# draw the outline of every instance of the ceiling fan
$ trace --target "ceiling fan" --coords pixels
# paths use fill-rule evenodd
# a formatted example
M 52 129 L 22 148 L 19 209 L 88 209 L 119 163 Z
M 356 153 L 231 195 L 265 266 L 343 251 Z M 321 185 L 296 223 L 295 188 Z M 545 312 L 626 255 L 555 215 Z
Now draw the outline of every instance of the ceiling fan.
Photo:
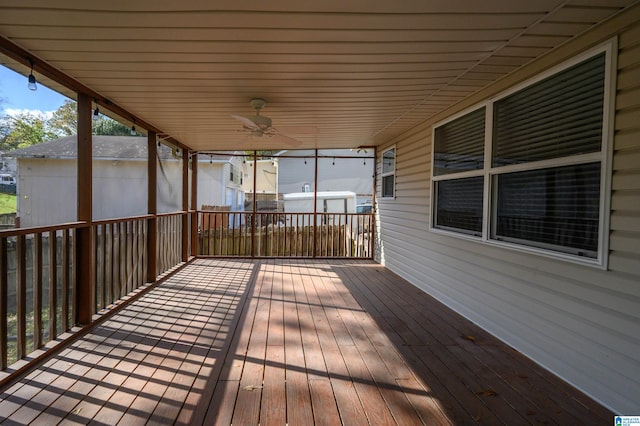
M 302 142 L 294 138 L 282 134 L 279 130 L 272 126 L 272 120 L 268 117 L 260 115 L 260 111 L 266 104 L 266 100 L 259 98 L 255 98 L 250 101 L 250 106 L 256 110 L 256 115 L 247 117 L 238 115 L 232 115 L 232 117 L 240 121 L 243 125 L 243 130 L 249 132 L 249 137 L 261 137 L 265 136 L 270 138 L 272 142 L 281 143 L 292 146 L 300 146 Z M 317 133 L 316 128 L 300 127 L 292 128 L 290 132 L 298 134 L 313 134 Z

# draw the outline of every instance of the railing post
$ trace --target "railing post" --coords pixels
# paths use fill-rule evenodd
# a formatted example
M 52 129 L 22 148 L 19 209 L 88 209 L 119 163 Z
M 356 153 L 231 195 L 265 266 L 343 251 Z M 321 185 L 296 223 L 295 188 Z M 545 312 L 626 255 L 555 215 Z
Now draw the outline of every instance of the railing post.
M 379 247 L 375 242 L 377 237 L 376 228 L 376 223 L 377 201 L 376 197 L 377 189 L 378 167 L 377 146 L 373 146 L 373 163 L 374 161 L 373 168 L 374 171 L 373 176 L 372 201 L 370 231 L 369 237 L 370 251 L 370 255 L 371 259 L 376 259 L 376 247 Z
M 77 308 L 75 321 L 79 324 L 87 324 L 91 323 L 94 307 L 94 272 L 92 216 L 92 164 L 91 99 L 86 94 L 78 93 L 78 119 L 77 126 L 78 130 L 77 151 L 77 184 L 78 220 L 86 222 L 88 226 L 77 228 L 77 244 L 75 253 L 77 297 L 74 301 Z
M 317 203 L 318 181 L 318 149 L 315 149 L 314 174 L 314 182 L 313 213 L 313 232 L 312 251 L 313 249 L 312 257 L 316 257 L 317 232 Z
M 7 239 L 6 237 L 0 237 L 0 369 L 4 371 L 8 365 L 8 346 L 7 342 L 8 328 L 8 272 Z
M 257 183 L 257 152 L 258 151 L 254 150 L 253 155 L 253 195 L 251 229 L 251 257 L 256 257 L 256 251 L 255 253 L 256 246 L 255 241 L 257 221 L 257 212 L 256 214 L 257 207 L 257 193 L 256 189 Z
M 157 275 L 157 183 L 157 156 L 156 133 L 150 130 L 148 133 L 148 213 L 153 216 L 147 220 L 147 282 L 155 282 Z
M 189 210 L 189 159 L 190 151 L 182 149 L 183 154 L 182 163 L 183 168 L 182 173 L 182 210 L 185 212 L 182 216 L 182 261 L 184 262 L 188 261 L 189 255 L 189 218 L 190 216 L 188 212 Z
M 191 254 L 194 256 L 198 255 L 198 212 L 197 214 L 198 206 L 198 154 L 194 152 L 191 156 L 191 166 L 192 170 L 191 179 L 191 219 Z

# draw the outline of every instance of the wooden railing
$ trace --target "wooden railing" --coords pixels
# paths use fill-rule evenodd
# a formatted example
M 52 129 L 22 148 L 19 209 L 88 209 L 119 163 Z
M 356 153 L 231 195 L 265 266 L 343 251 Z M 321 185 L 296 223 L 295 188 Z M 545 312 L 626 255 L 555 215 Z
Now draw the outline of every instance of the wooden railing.
M 157 276 L 182 262 L 182 246 L 183 220 L 189 220 L 186 212 L 152 215 L 97 221 L 90 224 L 79 222 L 46 227 L 0 230 L 0 368 L 1 372 L 16 371 L 16 367 L 8 367 L 56 339 L 76 325 L 78 316 L 76 272 L 79 246 L 76 241 L 78 232 L 91 226 L 93 249 L 93 313 L 110 307 L 148 282 L 148 260 L 149 221 L 156 221 L 156 254 Z M 7 379 L 6 373 L 1 373 L 0 383 Z
M 74 323 L 76 304 L 74 303 L 76 286 L 74 278 L 75 240 L 76 230 L 81 227 L 86 227 L 85 223 L 73 223 L 50 227 L 43 227 L 0 231 L 0 368 L 5 371 L 8 366 L 68 330 Z
M 182 212 L 178 213 L 162 214 L 157 217 L 158 222 L 157 229 L 157 275 L 160 275 L 181 262 L 182 258 L 182 220 L 188 220 L 188 214 Z
M 271 257 L 322 257 L 369 258 L 373 256 L 373 214 L 337 213 L 269 213 L 219 212 L 199 211 L 198 216 L 198 255 L 206 256 Z
M 149 216 L 128 218 L 93 222 L 95 259 L 96 263 L 94 272 L 95 276 L 95 311 L 97 312 L 111 305 L 123 297 L 146 283 L 147 275 L 147 220 Z

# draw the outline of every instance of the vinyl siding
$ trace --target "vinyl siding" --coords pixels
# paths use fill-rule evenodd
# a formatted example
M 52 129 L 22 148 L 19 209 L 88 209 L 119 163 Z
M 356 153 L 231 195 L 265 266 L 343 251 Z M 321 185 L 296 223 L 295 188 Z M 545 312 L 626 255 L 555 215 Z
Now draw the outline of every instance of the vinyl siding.
M 621 413 L 637 413 L 640 408 L 640 256 L 640 6 L 636 6 L 469 98 L 447 113 L 436 117 L 389 143 L 396 146 L 396 199 L 378 199 L 380 261 L 392 270 L 489 331 L 615 411 Z M 431 134 L 433 124 L 481 102 L 618 34 L 616 113 L 612 163 L 610 232 L 608 266 L 606 270 L 429 231 L 430 196 Z

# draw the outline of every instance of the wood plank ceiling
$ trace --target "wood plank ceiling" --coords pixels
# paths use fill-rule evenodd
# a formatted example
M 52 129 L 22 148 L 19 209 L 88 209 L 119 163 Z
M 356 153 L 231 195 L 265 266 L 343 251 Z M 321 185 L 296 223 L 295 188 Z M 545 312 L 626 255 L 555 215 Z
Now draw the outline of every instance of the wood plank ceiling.
M 270 117 L 278 130 L 303 142 L 302 147 L 347 148 L 384 143 L 462 99 L 636 2 L 632 0 L 443 0 L 437 1 L 415 0 L 377 1 L 367 0 L 281 1 L 193 0 L 111 0 L 107 2 L 91 2 L 83 0 L 0 0 L 0 35 L 32 53 L 37 62 L 44 61 L 195 150 L 285 148 L 278 139 L 249 136 L 231 115 L 254 115 L 248 101 L 256 96 L 268 101 L 261 114 Z M 25 72 L 24 67 L 4 56 L 1 63 Z

